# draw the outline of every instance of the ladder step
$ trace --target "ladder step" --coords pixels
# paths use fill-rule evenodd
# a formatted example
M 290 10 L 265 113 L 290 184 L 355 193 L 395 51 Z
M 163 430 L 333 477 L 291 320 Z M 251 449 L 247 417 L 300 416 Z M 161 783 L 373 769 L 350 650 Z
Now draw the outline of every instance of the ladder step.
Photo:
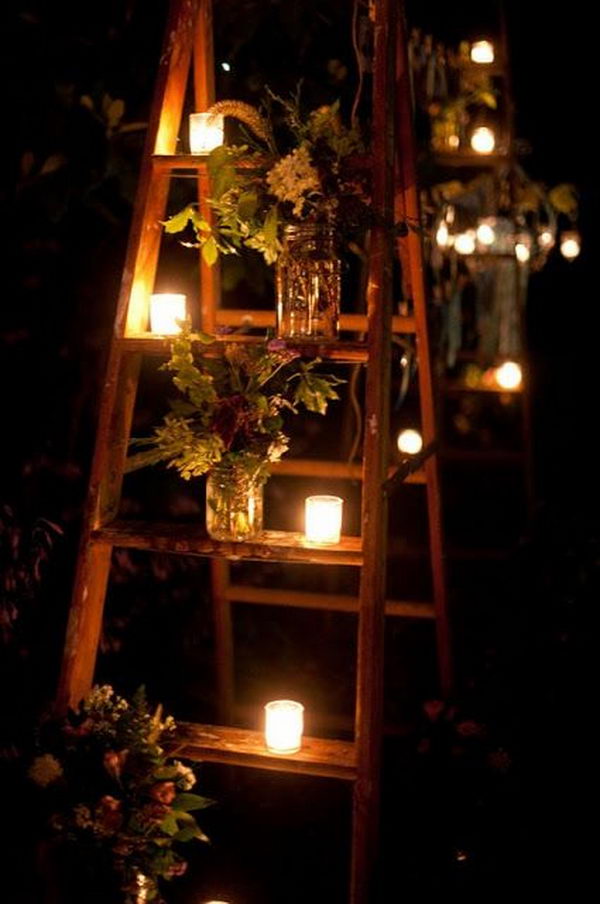
M 315 343 L 299 343 L 288 341 L 287 346 L 304 357 L 316 357 L 344 363 L 366 363 L 368 359 L 368 349 L 366 343 L 355 342 Z M 146 333 L 142 333 L 124 337 L 118 341 L 123 351 L 134 353 L 141 353 L 159 356 L 169 356 L 173 338 Z M 264 341 L 264 337 L 241 334 L 232 334 L 217 337 L 218 342 L 246 344 L 253 344 Z M 193 345 L 205 352 L 214 346 L 207 346 L 202 343 L 197 342 Z
M 442 392 L 449 394 L 472 393 L 484 393 L 502 395 L 508 394 L 519 395 L 522 393 L 522 385 L 512 389 L 484 385 L 470 386 L 463 382 L 446 380 L 440 383 L 440 388 Z
M 216 313 L 216 321 L 218 325 L 234 327 L 245 326 L 249 328 L 275 328 L 275 312 L 266 310 L 236 309 L 219 309 Z M 352 332 L 367 332 L 367 316 L 363 314 L 342 314 L 340 316 L 340 330 Z M 400 334 L 416 333 L 415 318 L 395 315 L 392 319 L 392 332 Z
M 270 605 L 319 610 L 347 612 L 358 612 L 359 604 L 358 598 L 350 595 L 309 592 L 276 588 L 269 588 L 238 584 L 230 584 L 227 590 L 227 598 L 234 602 L 250 603 L 260 605 Z M 423 601 L 409 601 L 387 600 L 385 606 L 386 615 L 395 617 L 422 618 L 430 619 L 435 617 L 433 604 Z
M 342 779 L 352 781 L 356 776 L 356 760 L 355 745 L 351 742 L 304 737 L 301 750 L 293 754 L 274 754 L 265 747 L 263 732 L 221 726 L 203 725 L 192 723 L 178 723 L 177 732 L 168 753 L 189 759 L 265 769 L 276 771 Z
M 452 152 L 439 152 L 433 156 L 433 161 L 436 165 L 452 167 L 477 167 L 486 168 L 495 167 L 503 163 L 508 163 L 508 156 L 506 152 L 497 152 L 489 154 L 482 154 L 456 151 Z
M 351 463 L 340 461 L 330 461 L 314 459 L 290 459 L 272 463 L 270 467 L 272 475 L 285 476 L 362 480 L 363 475 L 361 463 Z M 407 476 L 404 483 L 423 484 L 427 481 L 424 470 L 419 470 Z M 394 474 L 395 468 L 390 466 L 389 475 Z
M 203 526 L 194 524 L 175 524 L 167 522 L 151 522 L 116 520 L 92 533 L 92 543 L 185 555 L 195 555 L 233 559 L 301 562 L 311 564 L 327 564 L 361 566 L 363 561 L 361 538 L 354 536 L 342 537 L 339 544 L 324 546 L 307 544 L 302 533 L 277 531 L 264 531 L 259 539 L 245 542 L 219 542 L 208 537 Z

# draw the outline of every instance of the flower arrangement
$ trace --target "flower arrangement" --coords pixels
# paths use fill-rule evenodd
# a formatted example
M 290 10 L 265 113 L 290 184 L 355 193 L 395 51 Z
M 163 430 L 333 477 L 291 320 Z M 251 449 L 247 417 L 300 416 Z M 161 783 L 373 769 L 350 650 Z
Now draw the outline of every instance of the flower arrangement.
M 163 462 L 176 469 L 183 479 L 201 476 L 217 465 L 234 475 L 242 471 L 261 484 L 267 479 L 269 463 L 279 460 L 288 447 L 288 438 L 282 430 L 284 411 L 296 413 L 301 405 L 310 412 L 325 414 L 330 400 L 339 399 L 335 387 L 344 381 L 333 375 L 316 373 L 314 369 L 320 359 L 304 362 L 279 339 L 254 343 L 223 342 L 222 354 L 202 354 L 194 358 L 191 345 L 194 338 L 206 346 L 214 346 L 215 338 L 204 334 L 192 334 L 188 324 L 172 343 L 171 359 L 162 367 L 174 373 L 173 383 L 183 397 L 171 403 L 171 410 L 150 437 L 131 441 L 136 446 L 150 447 L 129 457 L 127 470 Z
M 366 174 L 349 165 L 351 160 L 364 151 L 358 128 L 345 126 L 340 116 L 339 103 L 320 107 L 303 118 L 298 94 L 287 101 L 269 91 L 264 115 L 249 104 L 234 100 L 217 102 L 208 112 L 234 118 L 245 126 L 248 143 L 242 145 L 220 146 L 210 153 L 207 163 L 212 185 L 212 197 L 208 200 L 214 213 L 214 223 L 210 224 L 200 213 L 196 204 L 192 203 L 164 223 L 166 233 L 179 233 L 191 226 L 196 240 L 186 245 L 201 248 L 204 261 L 212 266 L 219 254 L 236 254 L 245 246 L 262 254 L 267 264 L 274 264 L 283 250 L 283 227 L 290 224 L 315 223 L 327 224 L 348 237 L 356 233 L 369 224 L 371 212 Z M 277 111 L 280 115 L 277 129 L 274 124 Z
M 95 687 L 67 719 L 49 730 L 48 749 L 35 758 L 29 770 L 29 778 L 51 796 L 50 826 L 56 839 L 77 845 L 78 852 L 90 851 L 100 856 L 107 854 L 118 877 L 126 904 L 135 904 L 139 900 L 161 902 L 157 879 L 170 879 L 185 872 L 186 863 L 174 846 L 193 839 L 207 840 L 191 813 L 212 804 L 210 800 L 190 792 L 197 781 L 193 770 L 181 762 L 167 758 L 161 743 L 176 728 L 172 717 L 162 718 L 160 706 L 153 715 L 149 710 L 143 688 L 134 695 L 130 703 L 106 685 Z

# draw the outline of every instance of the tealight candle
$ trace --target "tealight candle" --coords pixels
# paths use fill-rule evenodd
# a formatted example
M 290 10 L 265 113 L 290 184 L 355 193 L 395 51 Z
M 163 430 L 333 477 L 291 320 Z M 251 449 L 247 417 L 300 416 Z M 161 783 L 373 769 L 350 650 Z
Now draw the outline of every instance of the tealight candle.
M 579 234 L 576 230 L 562 232 L 560 246 L 560 253 L 568 260 L 573 260 L 580 255 L 581 247 L 581 242 Z
M 416 455 L 422 450 L 423 444 L 423 440 L 420 432 L 414 429 L 404 429 L 399 434 L 397 440 L 397 445 L 400 452 L 411 455 Z
M 340 497 L 329 495 L 316 495 L 305 498 L 305 536 L 308 541 L 323 544 L 335 544 L 340 542 L 343 502 Z
M 265 734 L 266 746 L 271 752 L 283 754 L 295 753 L 300 750 L 303 730 L 303 718 L 304 708 L 302 704 L 291 700 L 276 700 L 265 704 Z
M 176 335 L 182 330 L 178 322 L 186 319 L 186 296 L 182 294 L 163 293 L 150 295 L 150 326 L 151 332 L 161 335 Z
M 208 154 L 217 147 L 223 144 L 224 130 L 224 115 L 205 113 L 194 113 L 189 115 L 189 129 L 190 151 L 193 154 Z
M 473 43 L 470 50 L 470 55 L 472 62 L 480 64 L 490 64 L 494 62 L 495 56 L 494 44 L 488 40 L 480 40 Z
M 502 389 L 511 390 L 515 390 L 521 385 L 522 379 L 522 370 L 519 364 L 513 361 L 506 361 L 495 369 L 495 378 L 497 383 Z
M 483 154 L 489 154 L 493 152 L 495 147 L 496 141 L 494 131 L 490 128 L 486 126 L 481 126 L 474 129 L 470 141 L 471 147 L 476 153 Z
M 454 243 L 454 248 L 459 254 L 470 255 L 474 253 L 476 248 L 475 233 L 472 229 L 466 232 L 458 234 L 455 238 Z

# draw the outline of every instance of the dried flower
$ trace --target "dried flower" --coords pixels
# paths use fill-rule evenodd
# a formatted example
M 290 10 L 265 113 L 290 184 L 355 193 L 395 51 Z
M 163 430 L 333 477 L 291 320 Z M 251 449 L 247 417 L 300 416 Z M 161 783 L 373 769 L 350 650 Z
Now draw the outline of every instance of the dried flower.
M 177 782 L 183 791 L 188 791 L 192 789 L 197 781 L 193 769 L 185 765 L 176 759 L 173 764 L 177 769 Z
M 266 181 L 272 194 L 281 201 L 293 203 L 293 215 L 301 218 L 306 200 L 310 194 L 320 192 L 321 187 L 318 172 L 311 162 L 310 154 L 307 145 L 302 145 L 280 160 L 266 175 Z
M 162 804 L 169 806 L 171 804 L 176 796 L 176 789 L 174 781 L 162 781 L 157 783 L 151 788 L 149 793 L 150 797 Z
M 45 754 L 35 758 L 28 771 L 29 776 L 38 786 L 45 787 L 61 778 L 63 774 L 63 768 L 60 762 L 51 754 Z

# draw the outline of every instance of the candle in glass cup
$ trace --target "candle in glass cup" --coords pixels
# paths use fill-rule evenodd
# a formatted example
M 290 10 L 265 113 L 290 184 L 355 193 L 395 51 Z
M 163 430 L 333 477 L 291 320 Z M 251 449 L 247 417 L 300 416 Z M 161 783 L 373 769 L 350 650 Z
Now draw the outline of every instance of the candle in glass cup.
M 282 699 L 271 701 L 265 705 L 265 739 L 267 748 L 273 753 L 287 754 L 294 753 L 300 750 L 303 730 L 303 717 L 304 709 L 303 705 L 295 701 Z
M 181 328 L 178 322 L 186 319 L 186 296 L 182 294 L 171 293 L 151 294 L 150 303 L 150 329 L 152 333 L 163 335 L 174 335 L 181 332 Z
M 343 505 L 343 501 L 340 497 L 329 495 L 316 495 L 305 498 L 305 536 L 307 541 L 323 544 L 336 544 L 340 542 Z
M 494 62 L 495 56 L 494 44 L 488 40 L 480 40 L 473 43 L 470 50 L 470 55 L 472 62 L 480 64 L 490 64 Z
M 210 114 L 205 113 L 194 113 L 189 115 L 189 130 L 190 152 L 193 154 L 208 154 L 217 147 L 223 144 L 224 134 L 224 119 L 223 115 L 217 114 Z

